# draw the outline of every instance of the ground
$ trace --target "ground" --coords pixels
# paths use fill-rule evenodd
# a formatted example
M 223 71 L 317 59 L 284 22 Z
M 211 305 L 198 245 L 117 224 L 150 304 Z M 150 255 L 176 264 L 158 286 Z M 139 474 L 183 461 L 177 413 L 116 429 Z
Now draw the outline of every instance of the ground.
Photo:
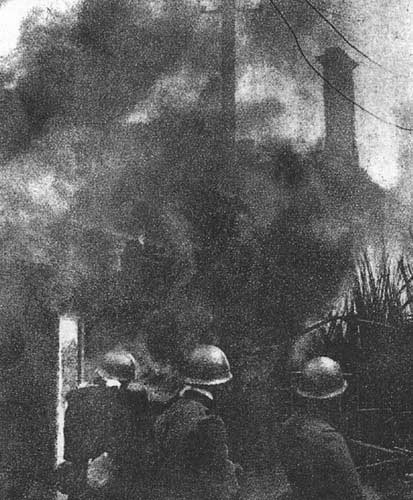
M 289 500 L 289 487 L 285 476 L 281 470 L 271 473 L 267 472 L 263 473 L 251 473 L 247 474 L 243 488 L 242 500 Z M 392 479 L 384 482 L 379 486 L 366 486 L 366 500 L 413 500 L 413 485 L 400 479 Z M 59 493 L 56 500 L 67 500 L 66 496 Z
M 280 471 L 271 474 L 267 472 L 262 474 L 251 474 L 246 478 L 242 500 L 285 500 L 289 499 L 289 487 L 285 475 Z M 413 485 L 399 478 L 392 478 L 379 484 L 366 485 L 365 490 L 366 496 L 366 500 L 413 500 Z

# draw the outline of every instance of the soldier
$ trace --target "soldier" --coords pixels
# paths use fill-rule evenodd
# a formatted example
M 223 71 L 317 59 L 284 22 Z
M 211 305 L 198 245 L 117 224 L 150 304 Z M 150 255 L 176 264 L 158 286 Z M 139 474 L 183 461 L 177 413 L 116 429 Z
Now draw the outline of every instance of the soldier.
M 294 499 L 301 500 L 359 500 L 364 499 L 361 483 L 344 437 L 333 427 L 334 420 L 340 412 L 340 397 L 345 391 L 348 385 L 344 378 L 338 363 L 327 357 L 318 357 L 308 362 L 303 370 L 296 393 L 303 399 L 303 408 L 283 425 L 279 443 L 282 461 L 293 492 Z
M 136 363 L 134 358 L 130 353 L 113 351 L 106 354 L 102 359 L 97 370 L 98 377 L 94 384 L 74 390 L 67 397 L 68 406 L 66 411 L 64 431 L 65 439 L 65 450 L 64 457 L 67 462 L 62 465 L 60 477 L 63 477 L 64 489 L 68 490 L 70 500 L 97 498 L 111 499 L 115 498 L 120 500 L 131 496 L 136 489 L 136 483 L 145 475 L 142 469 L 144 461 L 145 451 L 141 449 L 144 441 L 141 437 L 146 430 L 140 428 L 140 424 L 144 425 L 148 408 L 148 399 L 145 391 L 133 392 L 128 389 L 128 385 L 135 377 Z
M 159 452 L 159 460 L 157 473 L 159 480 L 162 484 L 159 498 L 165 499 L 206 500 L 228 500 L 236 497 L 239 490 L 236 467 L 229 458 L 225 425 L 221 418 L 213 413 L 214 397 L 222 385 L 231 380 L 232 376 L 227 358 L 220 348 L 210 345 L 201 345 L 194 349 L 186 361 L 183 371 L 185 386 L 173 400 L 168 408 L 157 420 L 155 426 L 155 434 Z

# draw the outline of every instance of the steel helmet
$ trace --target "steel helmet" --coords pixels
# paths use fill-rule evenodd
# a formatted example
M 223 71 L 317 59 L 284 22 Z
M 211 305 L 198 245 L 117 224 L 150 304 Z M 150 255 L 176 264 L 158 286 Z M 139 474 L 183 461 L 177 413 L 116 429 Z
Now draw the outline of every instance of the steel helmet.
M 339 363 L 327 357 L 318 357 L 307 362 L 301 374 L 297 390 L 298 394 L 303 397 L 313 399 L 330 399 L 338 396 L 344 393 L 347 388 L 348 384 L 344 377 L 341 369 Z
M 136 368 L 136 361 L 132 354 L 126 351 L 110 351 L 103 356 L 97 369 L 97 373 L 104 379 L 117 380 L 120 382 L 126 382 L 131 381 L 135 378 Z
M 189 355 L 185 362 L 185 366 L 183 372 L 185 382 L 194 385 L 217 385 L 225 383 L 232 379 L 229 362 L 224 352 L 219 348 L 213 345 L 198 345 Z

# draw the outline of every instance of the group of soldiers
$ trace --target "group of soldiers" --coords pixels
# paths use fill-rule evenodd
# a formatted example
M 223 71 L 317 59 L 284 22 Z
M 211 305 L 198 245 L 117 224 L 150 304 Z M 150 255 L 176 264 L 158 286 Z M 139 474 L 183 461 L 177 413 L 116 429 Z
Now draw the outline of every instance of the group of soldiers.
M 72 391 L 67 397 L 65 420 L 65 462 L 58 468 L 59 488 L 73 500 L 138 500 L 142 499 L 231 500 L 242 498 L 243 468 L 231 460 L 224 421 L 215 413 L 216 401 L 222 393 L 222 387 L 233 378 L 227 357 L 220 348 L 210 345 L 200 345 L 191 352 L 182 364 L 182 388 L 168 403 L 155 406 L 149 400 L 145 391 L 137 392 L 127 388 L 135 376 L 136 362 L 132 355 L 126 352 L 111 352 L 105 355 L 97 371 L 95 384 Z M 348 387 L 338 363 L 329 358 L 319 357 L 308 362 L 301 373 L 296 391 L 302 401 L 297 412 L 284 423 L 279 433 L 277 445 L 283 467 L 291 487 L 290 498 L 305 500 L 356 500 L 364 498 L 361 482 L 343 435 L 336 429 L 335 422 L 340 412 L 340 397 Z

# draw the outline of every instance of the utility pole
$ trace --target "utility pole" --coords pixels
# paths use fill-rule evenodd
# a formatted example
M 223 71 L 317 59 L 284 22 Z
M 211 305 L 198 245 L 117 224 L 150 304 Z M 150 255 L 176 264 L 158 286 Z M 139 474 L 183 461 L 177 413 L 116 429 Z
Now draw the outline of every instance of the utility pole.
M 219 0 L 219 6 L 216 6 L 216 2 L 201 0 L 201 4 L 205 13 L 221 13 L 222 17 L 221 30 L 221 96 L 222 152 L 224 166 L 230 172 L 232 167 L 235 163 L 236 108 L 236 101 L 235 97 L 236 91 L 236 18 L 238 10 L 256 10 L 260 8 L 260 0 Z
M 223 159 L 225 167 L 230 171 L 235 162 L 235 144 L 236 122 L 236 102 L 235 98 L 236 88 L 236 9 L 235 0 L 222 0 L 221 50 L 221 68 L 222 90 L 221 102 L 222 118 L 222 136 Z

